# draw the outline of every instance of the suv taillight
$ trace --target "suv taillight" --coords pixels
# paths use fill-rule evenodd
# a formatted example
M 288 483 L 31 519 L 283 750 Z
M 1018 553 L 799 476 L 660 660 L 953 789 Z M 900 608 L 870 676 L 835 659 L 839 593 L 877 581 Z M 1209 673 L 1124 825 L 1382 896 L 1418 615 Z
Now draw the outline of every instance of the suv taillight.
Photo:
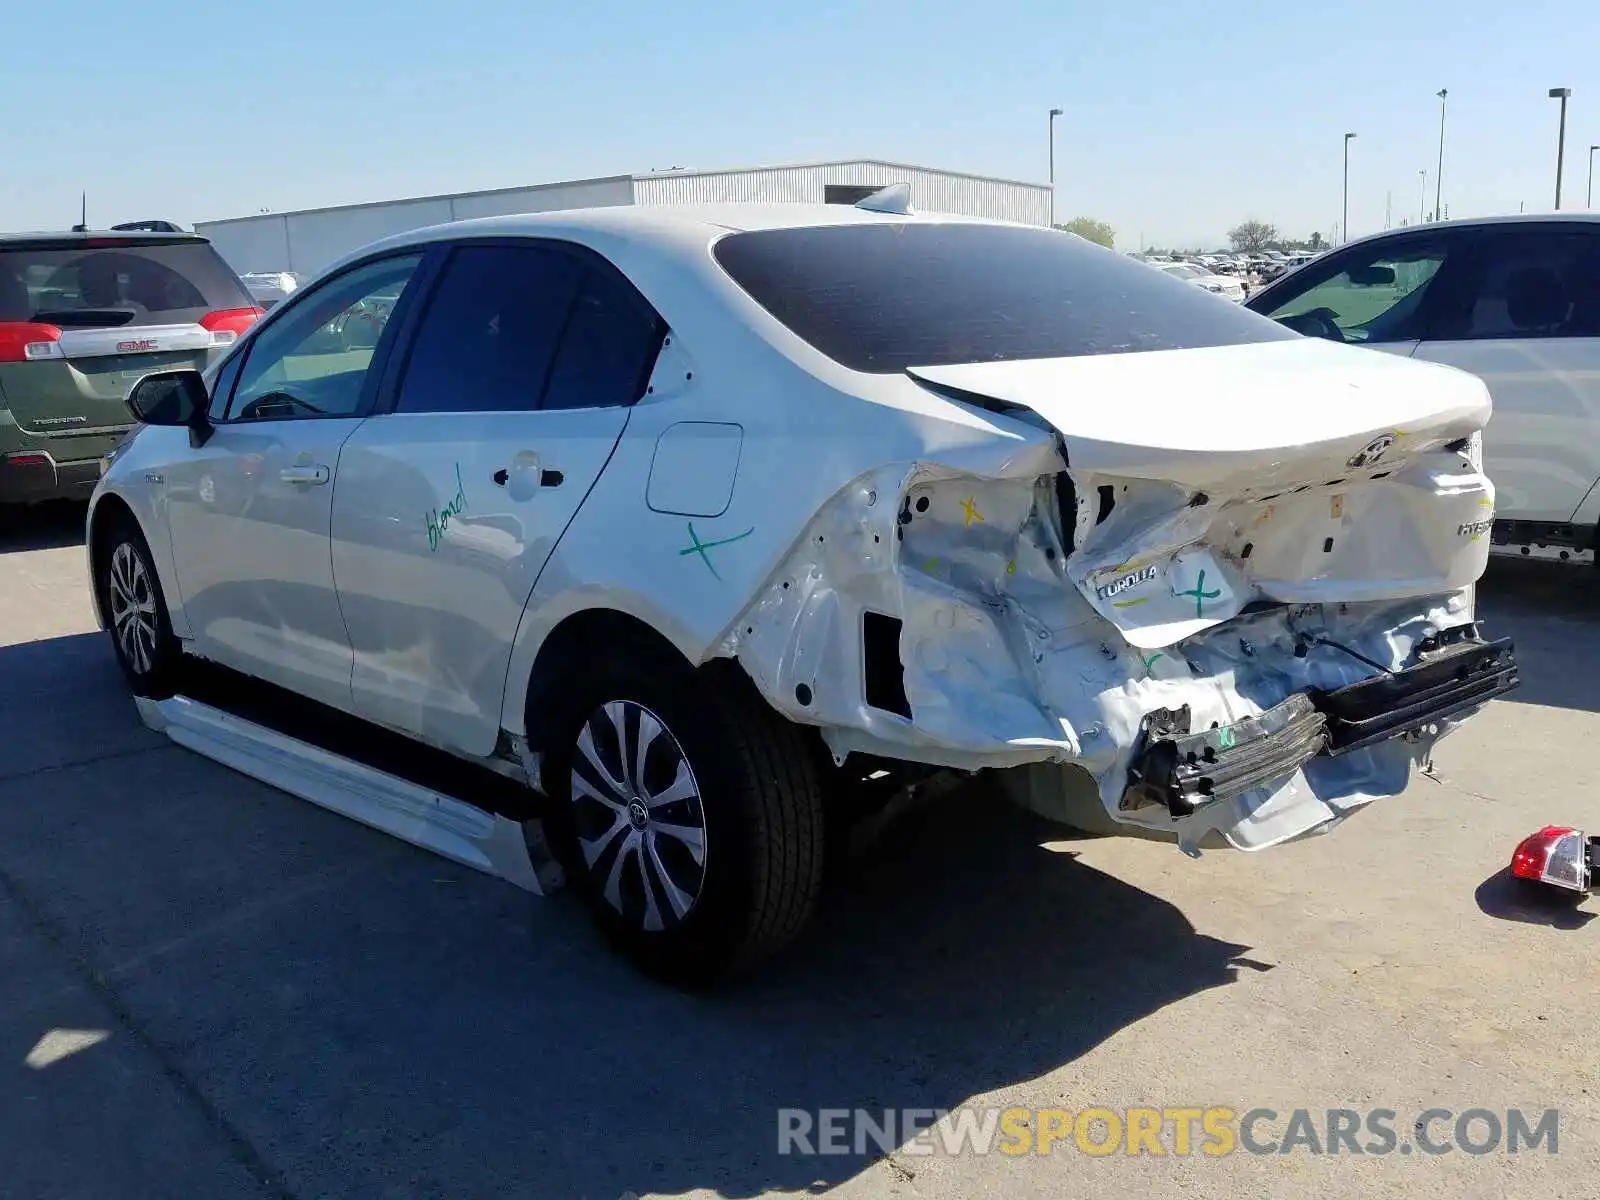
M 214 345 L 226 345 L 233 342 L 265 313 L 261 307 L 247 307 L 212 311 L 201 317 L 198 324 L 212 333 Z
M 33 322 L 0 322 L 0 363 L 58 359 L 63 357 L 59 342 L 62 330 L 52 325 Z

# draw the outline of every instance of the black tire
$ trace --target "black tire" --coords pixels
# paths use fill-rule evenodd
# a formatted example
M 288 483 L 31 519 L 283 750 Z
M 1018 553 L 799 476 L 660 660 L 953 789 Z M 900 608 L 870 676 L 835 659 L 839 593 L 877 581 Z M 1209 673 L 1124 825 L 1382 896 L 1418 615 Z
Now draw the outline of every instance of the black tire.
M 163 699 L 174 693 L 182 651 L 172 631 L 162 588 L 147 542 L 135 522 L 123 516 L 115 520 L 97 551 L 96 584 L 117 661 L 135 696 Z
M 607 941 L 647 974 L 684 988 L 705 987 L 728 978 L 782 947 L 800 931 L 812 913 L 824 875 L 824 823 L 819 749 L 803 730 L 773 711 L 737 667 L 719 663 L 698 672 L 665 648 L 632 641 L 582 664 L 581 674 L 567 683 L 557 728 L 551 729 L 543 781 L 551 799 L 551 836 L 573 882 Z M 634 748 L 647 742 L 644 770 L 617 769 L 619 745 Z M 688 833 L 698 825 L 701 853 L 697 861 Z M 651 740 L 640 735 L 652 720 L 661 727 Z

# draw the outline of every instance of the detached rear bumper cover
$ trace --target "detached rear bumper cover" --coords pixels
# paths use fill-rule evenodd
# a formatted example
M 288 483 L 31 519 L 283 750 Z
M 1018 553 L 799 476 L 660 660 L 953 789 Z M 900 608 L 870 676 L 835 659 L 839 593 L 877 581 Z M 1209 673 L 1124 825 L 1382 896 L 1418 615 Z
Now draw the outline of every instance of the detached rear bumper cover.
M 1141 747 L 1131 763 L 1121 808 L 1127 810 L 1163 803 L 1175 817 L 1187 816 L 1206 803 L 1233 798 L 1288 776 L 1317 756 L 1337 756 L 1411 733 L 1462 714 L 1514 689 L 1519 681 L 1511 639 L 1483 642 L 1464 626 L 1453 638 L 1424 651 L 1424 661 L 1408 669 L 1376 676 L 1331 692 L 1296 693 L 1260 714 L 1231 724 L 1192 732 L 1189 706 L 1148 713 L 1141 729 Z

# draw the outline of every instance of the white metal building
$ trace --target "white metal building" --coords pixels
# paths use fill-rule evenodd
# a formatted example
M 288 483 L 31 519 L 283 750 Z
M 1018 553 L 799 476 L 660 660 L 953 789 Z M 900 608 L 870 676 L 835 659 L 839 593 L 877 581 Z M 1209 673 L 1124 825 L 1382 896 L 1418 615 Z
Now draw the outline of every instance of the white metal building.
M 712 171 L 674 170 L 493 190 L 259 215 L 195 223 L 195 231 L 209 238 L 237 273 L 291 271 L 305 277 L 364 244 L 388 235 L 449 221 L 495 215 L 609 205 L 777 201 L 851 203 L 891 183 L 906 182 L 911 188 L 913 205 L 920 210 L 1008 220 L 1043 226 L 1048 223 L 1049 187 L 1044 185 L 872 160 L 840 161 Z

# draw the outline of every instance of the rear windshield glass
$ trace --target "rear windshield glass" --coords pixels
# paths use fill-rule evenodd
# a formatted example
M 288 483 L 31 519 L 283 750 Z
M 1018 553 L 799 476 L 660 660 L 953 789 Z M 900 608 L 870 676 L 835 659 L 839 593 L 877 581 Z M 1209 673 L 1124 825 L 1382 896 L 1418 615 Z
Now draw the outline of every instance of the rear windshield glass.
M 846 367 L 870 373 L 897 373 L 909 367 L 1201 347 L 1278 340 L 1297 336 L 1273 322 L 1149 266 L 1067 234 L 1047 230 L 972 224 L 907 222 L 762 230 L 730 234 L 715 243 L 714 258 L 742 288 L 800 338 Z
M 254 302 L 208 242 L 189 240 L 180 242 L 117 243 L 34 249 L 0 246 L 0 321 L 36 321 L 63 327 L 101 327 L 131 324 L 186 323 L 211 310 L 252 306 Z

